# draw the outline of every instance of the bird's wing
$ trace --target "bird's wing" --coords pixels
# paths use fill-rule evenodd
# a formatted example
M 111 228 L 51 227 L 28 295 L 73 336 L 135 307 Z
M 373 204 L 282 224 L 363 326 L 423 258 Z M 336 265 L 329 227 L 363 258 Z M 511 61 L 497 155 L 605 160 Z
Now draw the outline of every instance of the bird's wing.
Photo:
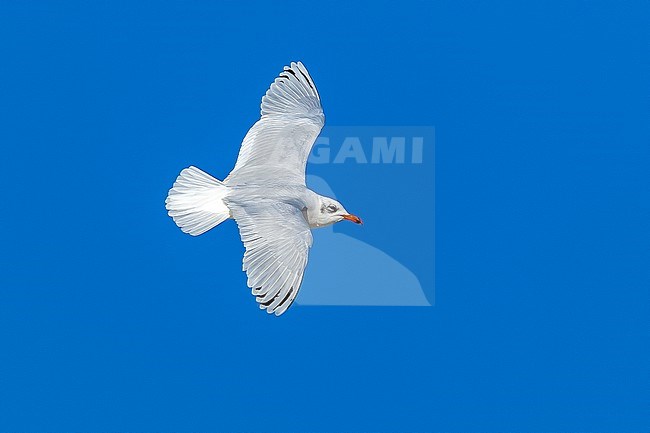
M 267 200 L 243 204 L 230 201 L 228 204 L 239 228 L 241 238 L 246 250 L 243 259 L 243 269 L 247 274 L 248 279 L 247 283 L 261 308 L 278 316 L 285 312 L 294 300 L 300 287 L 312 242 L 312 237 L 309 226 L 302 213 L 297 207 L 285 203 Z
M 324 116 L 319 96 L 313 81 L 303 64 L 292 62 L 290 66 L 286 66 L 269 88 L 261 102 L 261 117 L 247 133 L 242 143 L 235 167 L 224 181 L 227 185 L 256 184 L 269 180 L 280 181 L 287 183 L 304 185 L 306 163 L 313 144 L 324 124 Z

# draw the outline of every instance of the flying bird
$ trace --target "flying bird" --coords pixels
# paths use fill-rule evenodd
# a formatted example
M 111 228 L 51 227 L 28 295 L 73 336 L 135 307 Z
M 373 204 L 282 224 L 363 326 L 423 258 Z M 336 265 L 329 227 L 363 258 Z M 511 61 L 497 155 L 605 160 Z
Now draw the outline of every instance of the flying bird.
M 261 308 L 278 316 L 284 313 L 294 301 L 300 288 L 313 239 L 311 229 L 325 227 L 345 219 L 361 225 L 361 219 L 350 213 L 335 199 L 320 195 L 306 187 L 305 180 L 306 163 L 312 147 L 324 124 L 324 115 L 316 86 L 302 62 L 291 62 L 275 79 L 261 100 L 261 117 L 251 128 L 243 139 L 235 166 L 228 176 L 222 181 L 193 166 L 183 169 L 167 195 L 166 206 L 169 215 L 183 232 L 197 237 L 230 218 L 236 221 L 245 250 L 243 268 L 247 275 L 247 283 Z

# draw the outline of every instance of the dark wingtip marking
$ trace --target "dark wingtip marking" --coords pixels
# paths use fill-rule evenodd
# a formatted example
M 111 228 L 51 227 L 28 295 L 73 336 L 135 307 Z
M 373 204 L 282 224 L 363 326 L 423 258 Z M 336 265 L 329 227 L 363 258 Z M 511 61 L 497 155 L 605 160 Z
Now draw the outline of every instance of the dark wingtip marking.
M 271 298 L 271 299 L 265 302 L 262 302 L 260 301 L 263 296 L 257 296 L 260 305 L 265 306 L 263 307 L 268 308 L 273 301 L 277 298 L 277 293 L 276 295 Z
M 277 309 L 287 302 L 294 290 L 294 289 L 293 285 L 288 291 L 284 298 L 281 301 L 275 308 L 272 312 L 276 311 Z M 265 302 L 259 302 L 260 305 L 268 309 L 272 303 L 276 300 L 277 300 L 279 293 L 278 293 L 271 299 Z M 262 296 L 257 296 L 258 300 L 262 298 Z
M 292 293 L 294 289 L 294 287 L 292 286 L 287 293 L 287 294 L 278 305 L 275 310 L 276 310 L 284 304 L 288 299 Z
M 303 77 L 304 77 L 311 89 L 315 91 L 315 89 L 307 75 L 303 73 L 300 69 L 299 67 L 298 70 Z

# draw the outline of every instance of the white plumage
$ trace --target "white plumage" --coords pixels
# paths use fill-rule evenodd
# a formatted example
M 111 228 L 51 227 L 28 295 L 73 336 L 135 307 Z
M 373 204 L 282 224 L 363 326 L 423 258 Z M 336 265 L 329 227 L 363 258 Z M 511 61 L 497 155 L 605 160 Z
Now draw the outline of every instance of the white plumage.
M 238 225 L 241 238 L 246 250 L 243 261 L 243 269 L 247 274 L 247 283 L 261 308 L 277 315 L 283 314 L 295 299 L 302 282 L 312 240 L 310 229 L 325 226 L 346 219 L 360 224 L 360 218 L 349 214 L 337 200 L 316 194 L 305 186 L 305 167 L 313 144 L 324 124 L 324 117 L 319 95 L 313 81 L 303 64 L 293 62 L 279 74 L 262 99 L 261 117 L 248 132 L 243 140 L 235 167 L 223 182 L 193 166 L 182 170 L 168 195 L 166 205 L 169 214 L 181 230 L 194 236 L 202 234 L 229 218 L 234 218 Z

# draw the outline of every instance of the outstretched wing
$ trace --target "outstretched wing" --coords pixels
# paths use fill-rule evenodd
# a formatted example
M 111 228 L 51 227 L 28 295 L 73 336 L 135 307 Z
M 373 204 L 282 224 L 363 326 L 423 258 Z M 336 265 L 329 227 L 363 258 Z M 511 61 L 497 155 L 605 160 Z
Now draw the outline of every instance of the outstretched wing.
M 289 184 L 304 184 L 306 163 L 313 144 L 324 124 L 324 116 L 319 96 L 313 81 L 303 64 L 292 62 L 290 66 L 286 66 L 269 88 L 261 103 L 261 117 L 248 132 L 242 143 L 235 167 L 224 181 L 227 185 L 258 184 L 270 180 L 279 181 Z
M 247 274 L 248 279 L 247 283 L 261 308 L 278 316 L 284 313 L 294 301 L 300 287 L 308 258 L 309 249 L 312 244 L 312 236 L 307 222 L 299 209 L 289 204 L 267 200 L 242 204 L 230 202 L 228 204 L 239 228 L 241 238 L 246 250 L 243 259 L 243 269 Z

